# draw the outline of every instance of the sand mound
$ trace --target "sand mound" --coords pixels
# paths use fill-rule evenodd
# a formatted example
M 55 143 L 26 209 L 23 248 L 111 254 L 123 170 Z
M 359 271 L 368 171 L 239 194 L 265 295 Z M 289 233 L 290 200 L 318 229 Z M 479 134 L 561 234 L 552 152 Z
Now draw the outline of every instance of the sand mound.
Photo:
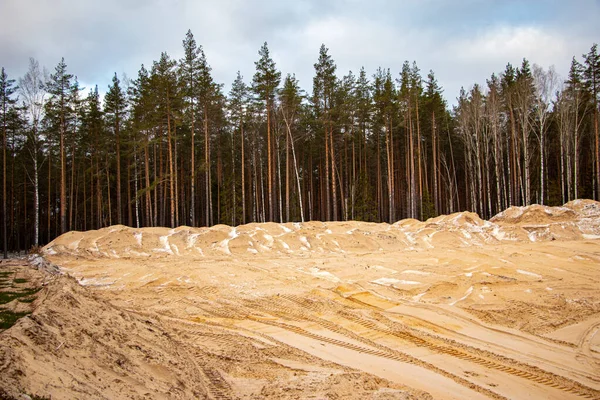
M 176 256 L 196 257 L 251 256 L 285 257 L 335 253 L 342 254 L 365 254 L 373 252 L 468 246 L 519 240 L 539 241 L 550 240 L 571 240 L 600 237 L 600 203 L 588 200 L 571 202 L 562 207 L 551 207 L 536 205 L 525 207 L 512 207 L 487 221 L 483 220 L 475 213 L 463 212 L 437 217 L 424 222 L 408 219 L 391 225 L 355 222 L 326 222 L 249 224 L 236 227 L 220 225 L 209 228 L 192 228 L 184 226 L 173 229 L 163 228 L 148 228 L 136 229 L 118 225 L 95 231 L 66 233 L 44 247 L 44 255 L 55 256 L 65 255 L 92 258 L 166 258 Z
M 560 222 L 567 222 L 575 220 L 578 216 L 577 212 L 567 207 L 551 207 L 539 205 L 533 205 L 525 207 L 519 207 L 513 206 L 490 219 L 491 222 L 498 222 L 514 224 L 544 224 Z
M 289 399 L 308 396 L 316 398 L 381 399 L 395 398 L 408 399 L 423 398 L 422 394 L 366 373 L 326 362 L 294 348 L 256 335 L 241 334 L 222 327 L 185 321 L 174 321 L 112 305 L 98 297 L 69 277 L 55 277 L 40 293 L 33 314 L 19 320 L 15 326 L 0 334 L 0 397 L 17 398 L 25 393 L 59 399 L 81 398 L 94 399 L 135 399 L 150 398 L 201 399 L 265 398 Z
M 406 398 L 475 399 L 542 398 L 547 399 L 600 398 L 600 239 L 600 203 L 580 200 L 558 207 L 512 207 L 488 222 L 467 211 L 420 222 L 412 219 L 390 224 L 351 222 L 326 222 L 250 224 L 236 227 L 221 225 L 210 228 L 132 228 L 117 226 L 89 232 L 67 232 L 44 248 L 42 257 L 31 258 L 41 274 L 64 273 L 41 291 L 30 316 L 21 318 L 13 327 L 0 333 L 0 388 L 10 388 L 12 396 L 27 393 L 63 398 L 128 398 L 287 399 L 300 398 L 389 399 Z

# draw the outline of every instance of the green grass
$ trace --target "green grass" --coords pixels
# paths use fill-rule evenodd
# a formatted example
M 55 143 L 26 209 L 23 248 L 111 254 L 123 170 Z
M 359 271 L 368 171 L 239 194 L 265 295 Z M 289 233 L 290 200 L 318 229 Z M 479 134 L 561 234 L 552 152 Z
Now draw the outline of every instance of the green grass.
M 16 299 L 22 303 L 32 303 L 36 298 L 35 294 L 41 290 L 41 287 L 35 288 L 21 288 L 14 286 L 17 285 L 27 283 L 28 279 L 20 278 L 11 279 L 15 272 L 7 271 L 0 271 L 0 305 L 8 303 Z M 0 330 L 4 330 L 9 328 L 15 324 L 18 319 L 26 315 L 30 314 L 30 312 L 12 312 L 14 311 L 0 309 Z M 0 391 L 0 400 L 2 400 L 2 394 Z
M 35 294 L 41 290 L 41 288 L 31 288 L 27 289 L 24 289 L 20 291 L 12 291 L 0 292 L 0 304 L 5 304 L 17 299 L 29 297 Z M 31 302 L 29 301 L 23 301 L 26 302 Z
M 4 330 L 11 327 L 15 324 L 17 320 L 31 313 L 29 312 L 17 312 L 17 313 L 7 310 L 0 310 L 0 329 Z

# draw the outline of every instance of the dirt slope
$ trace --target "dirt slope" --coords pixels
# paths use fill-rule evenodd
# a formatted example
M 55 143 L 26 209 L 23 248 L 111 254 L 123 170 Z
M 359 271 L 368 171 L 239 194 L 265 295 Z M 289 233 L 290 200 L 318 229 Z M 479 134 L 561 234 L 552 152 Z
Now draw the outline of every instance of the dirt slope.
M 459 213 L 422 222 L 407 219 L 391 225 L 353 222 L 289 224 L 251 224 L 237 227 L 136 229 L 117 225 L 97 231 L 66 233 L 44 248 L 44 258 L 70 277 L 57 277 L 40 292 L 32 314 L 0 334 L 0 384 L 13 390 L 62 398 L 365 398 L 526 399 L 600 398 L 600 203 L 581 199 L 559 207 L 513 207 L 485 222 L 474 213 Z

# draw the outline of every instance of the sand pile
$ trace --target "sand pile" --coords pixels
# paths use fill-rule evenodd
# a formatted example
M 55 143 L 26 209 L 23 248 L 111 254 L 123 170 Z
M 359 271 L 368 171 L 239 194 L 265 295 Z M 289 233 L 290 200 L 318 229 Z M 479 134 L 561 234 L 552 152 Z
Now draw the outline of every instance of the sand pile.
M 165 258 L 175 256 L 195 257 L 248 256 L 262 255 L 270 257 L 287 256 L 305 256 L 319 254 L 364 254 L 373 252 L 471 246 L 515 240 L 573 240 L 600 237 L 600 202 L 578 200 L 561 207 L 551 207 L 536 205 L 525 207 L 512 207 L 487 221 L 482 220 L 476 213 L 464 212 L 434 218 L 424 222 L 413 220 L 403 220 L 391 225 L 355 222 L 324 222 L 251 224 L 235 227 L 220 225 L 209 228 L 192 228 L 184 226 L 175 229 L 161 228 L 148 228 L 136 229 L 118 225 L 96 231 L 80 232 L 73 231 L 59 237 L 44 248 L 44 254 L 50 256 L 75 256 L 89 258 Z
M 349 222 L 268 223 L 206 228 L 131 228 L 116 226 L 89 232 L 68 232 L 44 248 L 44 257 L 32 259 L 41 274 L 61 273 L 69 276 L 54 278 L 33 304 L 33 313 L 0 335 L 0 386 L 23 392 L 62 398 L 207 398 L 211 399 L 374 398 L 509 399 L 528 397 L 549 399 L 600 398 L 600 203 L 583 199 L 557 207 L 513 207 L 487 221 L 465 211 L 424 221 L 405 220 L 392 224 Z
M 51 281 L 39 294 L 32 314 L 19 320 L 16 325 L 0 334 L 0 395 L 17 398 L 23 394 L 50 396 L 54 399 L 137 399 L 150 398 L 193 399 L 214 398 L 225 399 L 244 398 L 254 391 L 252 398 L 268 398 L 287 399 L 308 396 L 324 398 L 373 399 L 415 399 L 427 395 L 360 371 L 327 362 L 286 345 L 255 334 L 241 333 L 219 326 L 158 318 L 150 314 L 112 305 L 66 276 L 45 277 Z

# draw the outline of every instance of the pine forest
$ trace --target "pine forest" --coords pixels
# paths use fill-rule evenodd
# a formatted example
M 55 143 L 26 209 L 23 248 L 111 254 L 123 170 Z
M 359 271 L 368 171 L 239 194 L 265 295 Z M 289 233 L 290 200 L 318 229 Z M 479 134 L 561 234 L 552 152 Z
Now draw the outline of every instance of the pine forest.
M 373 71 L 341 72 L 325 44 L 315 53 L 314 74 L 310 92 L 304 91 L 294 74 L 283 75 L 271 57 L 267 42 L 258 50 L 253 77 L 240 76 L 229 84 L 214 82 L 210 62 L 189 30 L 182 43 L 184 57 L 177 60 L 162 52 L 158 60 L 142 66 L 134 79 L 120 79 L 116 73 L 102 99 L 97 88 L 83 89 L 63 58 L 50 72 L 30 58 L 28 72 L 22 77 L 11 76 L 2 68 L 0 78 L 0 121 L 2 132 L 2 246 L 4 253 L 39 246 L 70 230 L 89 230 L 119 224 L 133 227 L 239 225 L 253 222 L 326 221 L 354 220 L 391 223 L 406 218 L 425 219 L 468 209 L 487 219 L 512 205 L 544 204 L 557 206 L 576 198 L 600 199 L 600 166 L 598 120 L 600 92 L 600 56 L 595 43 L 587 54 L 573 57 L 567 77 L 559 77 L 553 67 L 545 69 L 524 59 L 520 65 L 509 64 L 489 77 L 484 85 L 474 84 L 456 94 L 444 94 L 433 71 L 421 72 L 416 62 L 405 62 L 394 71 L 383 67 Z M 451 107 L 444 96 L 456 98 Z

